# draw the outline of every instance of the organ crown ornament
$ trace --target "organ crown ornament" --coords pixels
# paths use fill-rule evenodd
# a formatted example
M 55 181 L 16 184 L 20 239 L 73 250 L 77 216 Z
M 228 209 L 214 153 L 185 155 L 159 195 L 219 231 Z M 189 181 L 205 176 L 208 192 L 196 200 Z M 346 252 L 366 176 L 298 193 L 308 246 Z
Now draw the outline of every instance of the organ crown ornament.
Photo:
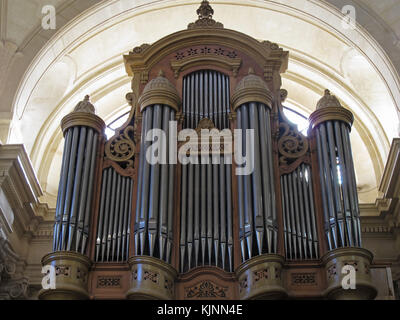
M 312 128 L 314 128 L 323 122 L 328 121 L 332 121 L 336 120 L 345 122 L 351 127 L 354 121 L 354 117 L 352 113 L 348 110 L 343 107 L 335 95 L 332 95 L 328 89 L 326 89 L 322 98 L 318 102 L 315 111 L 311 114 L 309 118 Z
M 177 91 L 175 87 L 165 76 L 164 72 L 161 69 L 158 76 L 147 84 L 143 90 L 142 94 L 138 101 L 140 106 L 141 112 L 148 106 L 156 104 L 162 104 L 167 105 L 171 107 L 177 111 L 179 111 L 180 99 Z
M 324 96 L 318 101 L 316 109 L 318 110 L 324 108 L 330 107 L 334 107 L 338 108 L 342 107 L 339 101 L 335 95 L 331 95 L 330 90 L 326 89 L 324 92 Z
M 252 102 L 257 102 L 264 103 L 270 107 L 271 107 L 272 95 L 266 83 L 260 76 L 256 75 L 253 68 L 249 68 L 248 75 L 243 78 L 238 84 L 233 95 L 232 100 L 235 109 L 245 103 Z
M 202 1 L 201 5 L 197 11 L 198 16 L 198 20 L 188 25 L 188 29 L 203 28 L 207 27 L 216 28 L 223 28 L 223 24 L 215 21 L 212 17 L 214 13 L 214 11 L 209 3 L 209 1 Z
M 86 95 L 83 101 L 80 101 L 75 107 L 73 112 L 83 112 L 95 114 L 95 108 L 91 102 L 90 103 L 90 99 L 89 95 Z

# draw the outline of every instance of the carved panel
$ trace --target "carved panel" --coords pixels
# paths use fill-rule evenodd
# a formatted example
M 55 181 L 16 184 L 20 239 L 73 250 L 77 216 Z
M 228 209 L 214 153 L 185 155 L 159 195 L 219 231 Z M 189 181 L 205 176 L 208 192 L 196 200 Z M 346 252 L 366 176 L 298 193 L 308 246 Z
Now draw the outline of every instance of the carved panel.
M 105 153 L 107 158 L 118 163 L 122 166 L 128 168 L 133 168 L 134 164 L 134 156 L 136 148 L 134 137 L 134 131 L 135 131 L 133 126 L 127 126 L 119 131 L 119 132 L 108 141 L 105 147 Z
M 55 270 L 56 276 L 62 275 L 63 276 L 69 277 L 70 276 L 70 272 L 71 268 L 69 265 L 59 265 L 55 267 Z
M 185 298 L 226 298 L 228 288 L 226 287 L 220 286 L 211 281 L 207 280 L 205 280 L 191 287 L 185 288 Z
M 317 285 L 316 274 L 317 273 L 292 273 L 291 276 L 291 284 L 295 286 L 310 285 Z
M 120 288 L 121 286 L 121 276 L 101 276 L 97 277 L 97 288 Z
M 292 126 L 285 122 L 281 122 L 279 126 L 280 130 L 280 137 L 278 141 L 278 147 L 280 155 L 280 164 L 288 165 L 295 160 L 303 156 L 307 153 L 308 149 L 308 140 Z

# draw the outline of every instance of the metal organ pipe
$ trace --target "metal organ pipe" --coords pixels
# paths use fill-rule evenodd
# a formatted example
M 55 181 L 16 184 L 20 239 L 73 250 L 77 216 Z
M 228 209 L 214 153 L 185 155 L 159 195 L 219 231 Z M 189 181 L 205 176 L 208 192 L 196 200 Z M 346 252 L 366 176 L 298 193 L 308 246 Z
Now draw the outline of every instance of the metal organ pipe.
M 238 176 L 239 208 L 241 219 L 241 234 L 242 262 L 254 256 L 265 253 L 276 253 L 277 247 L 276 212 L 274 212 L 276 207 L 274 203 L 275 199 L 272 153 L 272 142 L 270 126 L 270 116 L 268 107 L 262 103 L 251 102 L 247 104 L 243 104 L 237 108 L 237 118 L 238 128 L 242 129 L 244 134 L 246 129 L 254 129 L 254 144 L 251 148 L 251 153 L 254 157 L 254 170 L 252 174 L 247 176 Z M 244 136 L 242 146 L 244 155 L 247 142 Z M 253 241 L 256 241 L 256 251 L 254 251 L 253 245 Z
M 217 155 L 208 155 L 208 165 L 204 155 L 196 156 L 200 164 L 182 165 L 181 187 L 181 215 L 180 268 L 183 273 L 194 267 L 202 265 L 216 265 L 228 271 L 232 270 L 233 263 L 232 210 L 232 199 L 231 166 L 223 162 L 223 156 Z M 212 120 L 216 128 L 221 129 L 227 128 L 229 124 L 229 78 L 221 73 L 210 70 L 202 70 L 190 74 L 184 77 L 183 86 L 183 102 L 184 128 L 190 128 L 195 129 L 204 117 Z M 212 162 L 218 160 L 219 164 Z
M 320 99 L 317 106 L 317 110 L 310 116 L 310 120 L 313 127 L 313 133 L 316 137 L 317 143 L 318 159 L 321 175 L 321 188 L 324 211 L 330 213 L 325 215 L 325 232 L 329 249 L 332 250 L 341 247 L 361 247 L 361 237 L 359 213 L 355 174 L 350 142 L 349 135 L 354 118 L 351 112 L 342 107 L 338 99 L 326 89 L 324 97 Z
M 301 260 L 312 259 L 316 259 L 319 257 L 318 248 L 318 243 L 314 205 L 314 200 L 311 171 L 309 165 L 303 163 L 293 171 L 287 174 L 283 174 L 280 179 L 282 188 L 282 203 L 284 222 L 284 235 L 286 258 L 290 260 L 303 259 Z
M 81 119 L 83 112 L 74 111 L 63 119 L 62 124 L 65 137 L 64 149 L 62 161 L 58 194 L 57 199 L 55 220 L 53 242 L 53 251 L 74 251 L 82 254 L 86 254 L 90 220 L 92 212 L 92 202 L 96 163 L 97 156 L 98 138 L 104 124 L 100 118 L 89 112 L 84 115 L 88 125 L 74 125 L 77 116 Z M 79 103 L 91 103 L 87 100 Z

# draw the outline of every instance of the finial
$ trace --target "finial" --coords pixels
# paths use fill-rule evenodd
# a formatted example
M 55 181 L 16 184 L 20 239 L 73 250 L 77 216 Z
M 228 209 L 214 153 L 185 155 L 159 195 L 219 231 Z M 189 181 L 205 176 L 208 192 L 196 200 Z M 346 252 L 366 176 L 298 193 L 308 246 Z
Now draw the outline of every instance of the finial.
M 91 104 L 89 95 L 85 95 L 84 100 L 79 102 L 74 109 L 73 113 L 74 112 L 83 112 L 95 114 L 95 107 Z
M 324 96 L 318 101 L 317 106 L 317 110 L 320 109 L 330 107 L 342 108 L 342 107 L 339 100 L 338 100 L 336 96 L 331 94 L 330 90 L 326 89 L 324 91 Z
M 165 74 L 163 70 L 161 68 L 158 74 L 158 77 L 165 77 Z
M 255 72 L 253 68 L 254 67 L 249 67 L 248 74 L 249 75 L 255 74 Z
M 212 28 L 223 28 L 222 24 L 212 19 L 214 12 L 213 8 L 211 6 L 207 0 L 203 0 L 200 5 L 200 6 L 197 11 L 198 19 L 197 21 L 188 25 L 188 29 L 203 28 L 207 27 Z

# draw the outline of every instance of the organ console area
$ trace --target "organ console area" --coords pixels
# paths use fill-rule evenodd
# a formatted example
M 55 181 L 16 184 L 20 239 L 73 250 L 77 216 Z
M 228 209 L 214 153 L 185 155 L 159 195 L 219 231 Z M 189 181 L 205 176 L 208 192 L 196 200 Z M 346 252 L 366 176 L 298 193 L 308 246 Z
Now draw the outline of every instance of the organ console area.
M 324 93 L 310 117 L 310 127 L 306 137 L 285 116 L 283 110 L 288 92 L 281 87 L 281 74 L 287 70 L 289 53 L 274 43 L 257 40 L 237 31 L 227 29 L 212 18 L 214 12 L 207 1 L 203 1 L 198 11 L 198 19 L 186 29 L 167 36 L 152 44 L 142 44 L 124 56 L 126 72 L 132 79 L 132 90 L 126 97 L 131 107 L 129 118 L 108 141 L 104 135 L 105 124 L 96 114 L 88 96 L 61 123 L 65 141 L 54 228 L 53 252 L 43 257 L 42 264 L 55 267 L 55 289 L 42 289 L 40 299 L 281 299 L 287 298 L 374 299 L 377 293 L 371 279 L 370 266 L 374 256 L 362 246 L 358 200 L 350 137 L 354 117 L 328 89 Z M 150 163 L 147 156 L 153 143 L 146 138 L 153 129 L 160 129 L 165 133 L 163 141 L 166 160 L 176 158 L 179 151 L 171 147 L 181 130 L 190 129 L 200 133 L 202 129 L 253 131 L 253 140 L 241 136 L 242 157 L 248 149 L 253 170 L 250 174 L 236 174 L 243 164 L 225 162 L 223 153 L 188 152 L 198 161 L 186 164 L 178 162 Z M 341 283 L 350 267 L 356 274 L 356 289 L 345 289 Z M 170 128 L 171 121 L 176 123 L 176 132 Z

